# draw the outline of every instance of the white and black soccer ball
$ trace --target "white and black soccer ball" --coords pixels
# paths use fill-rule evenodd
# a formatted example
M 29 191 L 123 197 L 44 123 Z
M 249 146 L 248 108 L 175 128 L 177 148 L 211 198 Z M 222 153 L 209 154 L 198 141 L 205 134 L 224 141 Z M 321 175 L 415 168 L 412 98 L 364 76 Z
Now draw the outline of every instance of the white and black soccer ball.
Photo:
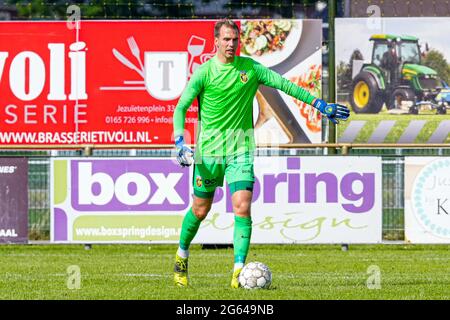
M 264 264 L 260 262 L 250 262 L 244 266 L 239 276 L 239 282 L 241 286 L 246 289 L 268 289 L 272 282 L 272 273 L 268 267 Z

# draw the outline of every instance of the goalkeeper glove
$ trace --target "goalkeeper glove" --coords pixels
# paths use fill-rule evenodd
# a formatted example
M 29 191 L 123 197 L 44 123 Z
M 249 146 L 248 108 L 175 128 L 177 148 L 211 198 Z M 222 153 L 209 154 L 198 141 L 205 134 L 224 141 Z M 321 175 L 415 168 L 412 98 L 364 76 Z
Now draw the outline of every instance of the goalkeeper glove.
M 177 151 L 177 160 L 179 164 L 183 167 L 189 166 L 192 164 L 193 160 L 192 158 L 194 154 L 194 152 L 187 146 L 185 144 L 183 136 L 178 136 L 175 140 L 175 144 Z
M 331 121 L 336 124 L 338 124 L 340 119 L 341 120 L 347 120 L 350 114 L 350 110 L 344 105 L 332 103 L 330 104 L 326 103 L 325 101 L 317 98 L 313 104 L 313 106 L 317 109 L 323 114 Z

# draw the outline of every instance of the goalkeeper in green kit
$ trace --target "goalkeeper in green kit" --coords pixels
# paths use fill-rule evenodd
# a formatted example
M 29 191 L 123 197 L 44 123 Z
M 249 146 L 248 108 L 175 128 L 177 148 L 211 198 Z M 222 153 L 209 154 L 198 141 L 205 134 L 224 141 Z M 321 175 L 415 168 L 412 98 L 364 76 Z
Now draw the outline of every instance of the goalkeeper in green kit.
M 206 217 L 211 208 L 216 187 L 222 186 L 225 177 L 231 192 L 234 215 L 234 266 L 231 283 L 232 288 L 239 288 L 238 276 L 244 265 L 249 249 L 252 230 L 251 205 L 254 180 L 253 153 L 255 146 L 253 131 L 253 100 L 259 85 L 263 84 L 280 90 L 293 97 L 315 107 L 331 121 L 335 123 L 348 118 L 350 113 L 348 107 L 337 104 L 330 104 L 309 94 L 306 90 L 294 84 L 280 75 L 249 58 L 240 57 L 235 55 L 239 39 L 239 28 L 232 20 L 221 20 L 215 24 L 214 34 L 217 51 L 215 56 L 200 66 L 193 74 L 175 109 L 174 116 L 174 133 L 178 162 L 183 166 L 190 166 L 194 161 L 194 171 L 193 175 L 194 193 L 193 205 L 186 214 L 183 221 L 179 244 L 175 259 L 174 278 L 175 284 L 183 287 L 188 285 L 188 267 L 189 247 L 198 230 L 201 223 Z M 183 137 L 187 110 L 195 98 L 199 98 L 199 131 L 195 153 L 186 145 Z

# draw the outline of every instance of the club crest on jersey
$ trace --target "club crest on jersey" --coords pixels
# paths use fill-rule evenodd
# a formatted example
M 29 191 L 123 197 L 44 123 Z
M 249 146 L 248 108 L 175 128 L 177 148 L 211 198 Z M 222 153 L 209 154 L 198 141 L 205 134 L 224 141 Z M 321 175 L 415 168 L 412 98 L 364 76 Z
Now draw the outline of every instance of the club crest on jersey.
M 201 187 L 202 185 L 202 178 L 199 176 L 197 176 L 196 179 L 196 183 L 197 187 Z
M 248 80 L 248 76 L 245 70 L 244 71 L 240 71 L 240 78 L 241 82 L 246 83 Z

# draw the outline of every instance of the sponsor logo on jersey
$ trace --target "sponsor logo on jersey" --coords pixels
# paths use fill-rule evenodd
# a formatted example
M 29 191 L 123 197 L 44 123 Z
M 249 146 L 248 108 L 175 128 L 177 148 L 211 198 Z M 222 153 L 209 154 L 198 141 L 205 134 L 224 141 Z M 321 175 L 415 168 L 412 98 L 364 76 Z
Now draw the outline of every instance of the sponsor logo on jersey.
M 217 182 L 218 181 L 214 178 L 210 179 L 205 179 L 205 186 L 211 186 L 216 184 Z
M 241 82 L 246 83 L 248 80 L 248 76 L 245 70 L 241 71 L 240 72 L 240 78 Z

